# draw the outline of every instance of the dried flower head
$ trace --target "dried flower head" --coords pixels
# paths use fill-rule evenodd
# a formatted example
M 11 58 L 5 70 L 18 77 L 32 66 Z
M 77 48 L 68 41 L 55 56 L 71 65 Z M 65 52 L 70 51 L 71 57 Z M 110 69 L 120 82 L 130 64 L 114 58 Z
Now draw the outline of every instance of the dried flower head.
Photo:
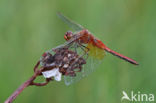
M 69 48 L 58 48 L 60 49 L 55 49 L 53 50 L 54 54 L 53 56 L 53 54 L 49 52 L 45 52 L 42 56 L 41 61 L 40 59 L 41 64 L 44 68 L 44 69 L 42 73 L 43 74 L 45 78 L 49 78 L 54 77 L 55 80 L 60 81 L 60 79 L 55 79 L 59 77 L 61 78 L 60 74 L 62 75 L 69 76 L 73 77 L 76 76 L 76 72 L 80 72 L 82 68 L 83 64 L 86 64 L 85 58 L 84 60 L 83 57 L 79 56 L 76 52 L 73 51 L 68 49 Z

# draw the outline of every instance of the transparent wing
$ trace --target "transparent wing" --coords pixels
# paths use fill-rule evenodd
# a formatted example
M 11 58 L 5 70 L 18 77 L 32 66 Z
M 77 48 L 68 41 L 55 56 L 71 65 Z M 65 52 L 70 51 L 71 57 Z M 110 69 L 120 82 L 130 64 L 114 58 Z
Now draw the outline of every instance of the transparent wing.
M 82 78 L 87 76 L 91 73 L 97 68 L 98 68 L 98 67 L 101 63 L 102 62 L 105 55 L 105 51 L 96 47 L 91 44 L 89 44 L 88 43 L 87 48 L 89 48 L 88 54 L 84 55 L 85 57 L 83 58 L 86 58 L 86 65 L 85 63 L 81 71 L 82 72 L 76 72 L 76 76 L 75 77 L 65 76 L 64 75 L 64 80 L 66 85 L 69 85 L 73 83 L 77 82 L 82 79 Z M 80 50 L 77 50 L 79 54 L 83 55 L 82 54 L 83 50 L 81 49 L 83 47 L 79 48 L 76 48 Z
M 79 56 L 83 55 L 83 59 L 84 57 L 87 63 L 82 67 L 82 68 L 81 72 L 76 72 L 76 76 L 74 77 L 68 76 L 64 76 L 64 80 L 66 85 L 69 85 L 76 82 L 80 80 L 84 77 L 87 76 L 97 68 L 98 68 L 99 65 L 102 61 L 105 55 L 105 51 L 98 48 L 92 45 L 93 44 L 89 44 L 88 43 L 87 48 L 89 48 L 89 50 L 87 54 L 86 52 L 86 48 L 85 48 L 82 46 L 78 46 L 78 44 L 74 41 L 77 39 L 82 36 L 78 32 L 75 37 L 76 38 L 73 38 L 64 44 L 60 46 L 56 47 L 58 48 L 62 48 L 60 47 L 68 46 L 70 50 L 71 49 L 79 54 Z M 78 24 L 71 20 L 67 17 L 60 13 L 57 14 L 59 18 L 63 21 L 70 27 L 76 31 L 80 31 L 84 29 L 84 27 L 79 24 Z
M 75 72 L 76 74 L 76 76 L 71 77 L 70 75 L 64 76 L 64 80 L 66 85 L 69 85 L 73 83 L 77 82 L 82 79 L 82 78 L 87 76 L 95 70 L 101 63 L 102 62 L 105 55 L 105 51 L 96 47 L 91 44 L 86 45 L 86 47 L 85 47 L 81 45 L 81 46 L 76 43 L 78 42 L 75 42 L 75 39 L 73 39 L 69 41 L 64 44 L 57 47 L 52 50 L 47 51 L 46 53 L 49 53 L 53 55 L 55 54 L 54 50 L 56 49 L 56 50 L 58 49 L 67 47 L 70 50 L 75 51 L 78 55 L 84 59 L 85 59 L 86 63 L 85 65 L 84 63 L 80 72 Z M 44 66 L 43 57 L 41 57 L 41 66 Z M 88 49 L 86 48 L 89 48 L 89 50 L 90 51 L 86 52 Z M 54 65 L 53 64 L 53 63 L 49 65 L 50 66 Z
M 84 29 L 84 27 L 79 24 L 78 24 L 71 20 L 67 17 L 60 13 L 57 14 L 59 18 L 67 24 L 69 24 L 67 25 L 76 31 L 80 31 Z
M 75 43 L 76 40 L 83 36 L 82 34 L 76 34 L 75 37 L 72 38 L 64 43 L 65 44 L 60 45 L 55 48 L 53 48 L 53 50 L 64 47 L 68 47 L 70 49 L 69 47 L 72 45 L 76 44 Z M 75 47 L 76 46 L 74 46 L 74 47 Z

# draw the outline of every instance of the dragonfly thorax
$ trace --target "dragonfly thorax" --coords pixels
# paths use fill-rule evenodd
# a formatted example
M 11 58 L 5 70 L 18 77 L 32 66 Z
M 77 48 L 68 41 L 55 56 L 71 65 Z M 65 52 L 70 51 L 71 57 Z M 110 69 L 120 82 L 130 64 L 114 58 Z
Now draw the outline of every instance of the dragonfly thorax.
M 86 44 L 90 43 L 95 44 L 94 42 L 96 41 L 94 36 L 92 35 L 91 34 L 87 29 L 83 29 L 83 30 L 73 33 L 74 32 L 69 31 L 65 33 L 64 38 L 67 42 L 68 41 L 73 38 L 74 41 L 79 43 L 80 44 Z

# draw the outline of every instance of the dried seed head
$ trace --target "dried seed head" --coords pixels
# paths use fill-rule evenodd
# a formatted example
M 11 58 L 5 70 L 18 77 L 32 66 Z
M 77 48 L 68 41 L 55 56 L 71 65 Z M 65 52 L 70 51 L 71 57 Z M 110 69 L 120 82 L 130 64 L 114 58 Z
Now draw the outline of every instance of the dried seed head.
M 55 54 L 53 55 L 49 52 L 44 53 L 41 59 L 42 66 L 45 68 L 44 71 L 51 70 L 57 68 L 59 68 L 59 72 L 63 75 L 69 76 L 73 77 L 76 76 L 76 72 L 80 72 L 82 68 L 83 64 L 86 64 L 86 61 L 75 52 L 70 50 L 67 48 L 58 48 L 60 49 L 56 49 L 54 50 Z
M 47 52 L 45 52 L 42 56 L 41 60 L 40 58 L 41 65 L 45 67 L 46 66 L 51 66 L 55 65 L 54 62 L 54 58 L 51 53 Z

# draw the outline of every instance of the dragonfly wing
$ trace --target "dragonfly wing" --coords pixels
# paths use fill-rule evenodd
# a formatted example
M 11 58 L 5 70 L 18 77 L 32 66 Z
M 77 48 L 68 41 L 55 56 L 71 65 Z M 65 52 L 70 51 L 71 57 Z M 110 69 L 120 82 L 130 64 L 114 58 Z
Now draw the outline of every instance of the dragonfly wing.
M 60 13 L 57 14 L 59 18 L 67 24 L 69 24 L 67 25 L 76 31 L 80 31 L 84 29 L 84 27 L 79 24 L 78 24 L 71 20 L 67 17 Z
M 102 62 L 105 55 L 105 54 L 104 50 L 102 50 L 96 47 L 91 44 L 89 44 L 88 43 L 87 48 L 89 48 L 89 50 L 86 54 L 86 48 L 83 48 L 82 50 L 82 46 L 78 46 L 78 45 L 75 41 L 74 43 L 75 39 L 70 40 L 72 41 L 68 41 L 64 44 L 57 47 L 52 50 L 47 51 L 46 53 L 51 53 L 49 54 L 55 55 L 54 49 L 55 50 L 63 48 L 68 48 L 70 50 L 75 52 L 82 58 L 86 61 L 86 64 L 84 64 L 83 63 L 82 68 L 80 72 L 76 71 L 78 72 L 74 72 L 76 73 L 76 76 L 72 77 L 70 75 L 64 76 L 64 80 L 66 85 L 69 85 L 73 83 L 77 82 L 83 78 L 83 77 L 87 76 L 91 73 L 97 68 L 98 68 L 99 64 Z M 43 67 L 44 63 L 44 61 L 42 64 L 43 59 L 42 61 L 43 58 L 41 58 L 41 64 Z
M 83 36 L 82 34 L 78 34 L 76 35 L 74 36 L 76 37 L 69 39 L 71 40 L 66 41 L 65 43 L 54 48 L 52 49 L 54 50 L 59 48 L 68 47 L 70 50 L 70 46 L 75 44 L 73 43 L 78 39 Z
M 82 72 L 77 72 L 75 77 L 65 76 L 64 75 L 64 80 L 66 85 L 69 85 L 73 83 L 77 82 L 82 79 L 82 78 L 87 76 L 91 73 L 97 68 L 98 68 L 98 67 L 102 62 L 105 55 L 105 51 L 96 47 L 91 44 L 88 44 L 87 48 L 89 48 L 88 56 L 86 55 L 84 55 L 88 57 L 87 59 L 86 57 L 86 65 L 85 63 L 81 71 Z
M 87 64 L 84 65 L 81 71 L 82 72 L 77 72 L 76 75 L 76 77 L 64 76 L 64 80 L 66 85 L 69 85 L 77 82 L 83 78 L 86 77 L 94 71 L 95 71 L 96 67 L 97 69 L 98 67 L 101 63 L 101 61 L 97 61 L 97 60 L 90 57 L 87 61 Z

